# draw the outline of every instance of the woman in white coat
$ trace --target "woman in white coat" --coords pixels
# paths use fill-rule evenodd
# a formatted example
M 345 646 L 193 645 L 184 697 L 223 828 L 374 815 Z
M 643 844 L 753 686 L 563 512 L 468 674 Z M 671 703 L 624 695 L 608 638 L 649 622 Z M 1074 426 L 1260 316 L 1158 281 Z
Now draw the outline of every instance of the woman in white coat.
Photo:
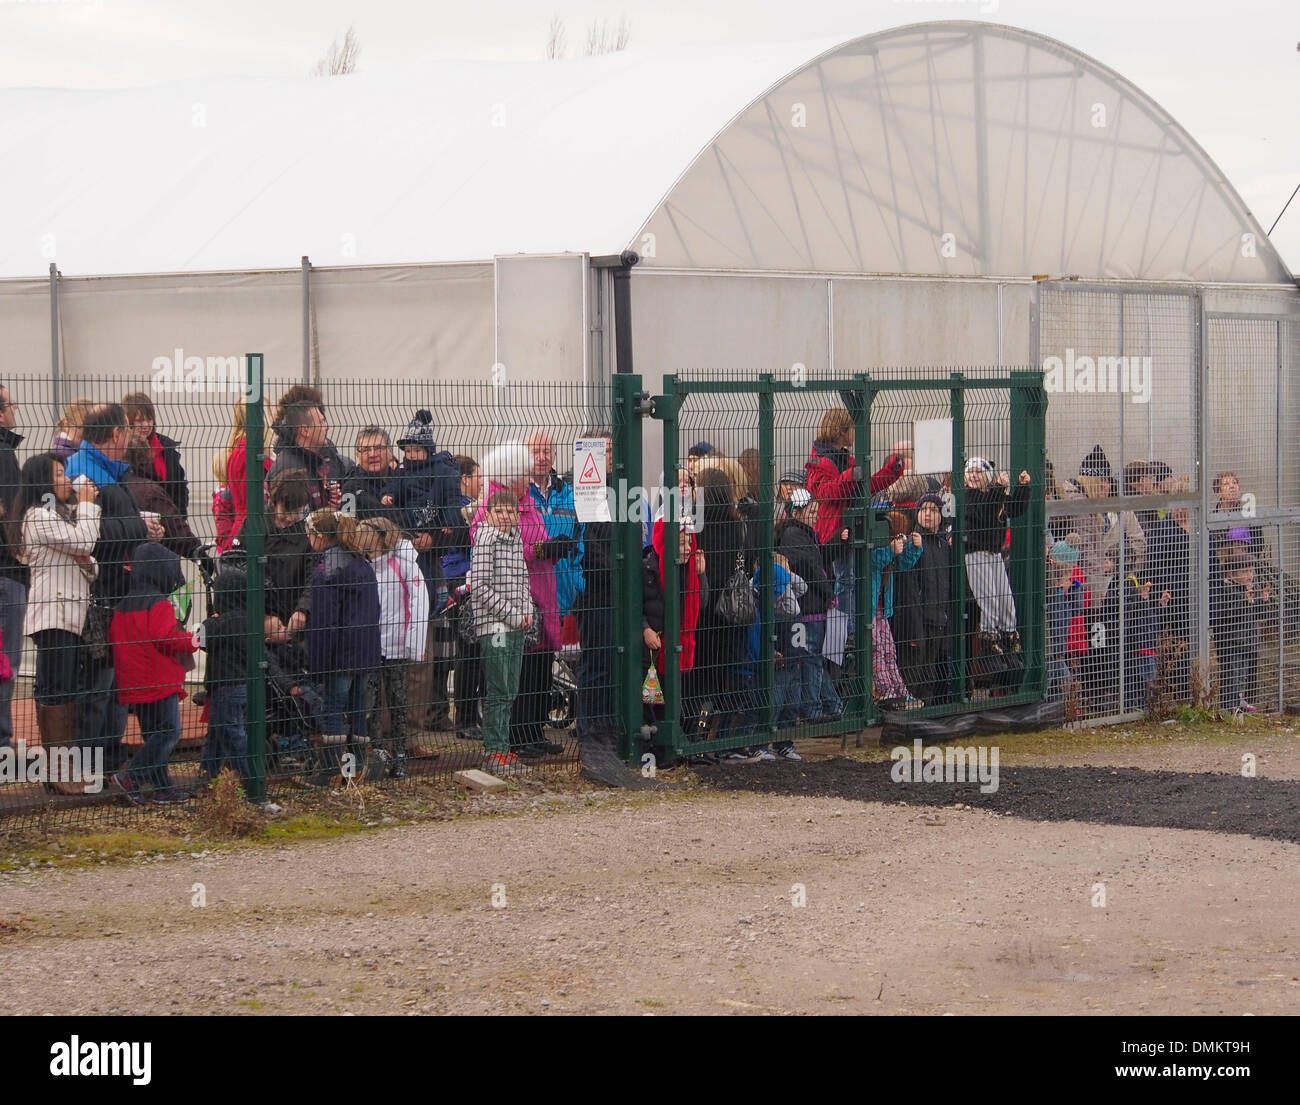
M 30 584 L 23 632 L 34 640 L 37 656 L 34 691 L 41 742 L 46 749 L 75 745 L 79 662 L 83 632 L 90 603 L 91 585 L 98 571 L 91 554 L 100 534 L 100 509 L 96 485 L 82 480 L 75 495 L 61 459 L 49 452 L 30 457 L 24 465 L 8 537 L 30 569 Z M 84 794 L 84 785 L 51 778 L 50 789 L 63 794 Z

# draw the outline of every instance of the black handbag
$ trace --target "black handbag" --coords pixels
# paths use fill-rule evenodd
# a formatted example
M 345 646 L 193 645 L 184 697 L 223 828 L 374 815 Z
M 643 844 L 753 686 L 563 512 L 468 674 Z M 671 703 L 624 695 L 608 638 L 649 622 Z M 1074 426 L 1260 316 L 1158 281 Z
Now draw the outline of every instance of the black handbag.
M 97 600 L 92 598 L 87 611 L 87 615 L 82 634 L 82 644 L 89 659 L 98 662 L 105 662 L 110 658 L 111 648 L 109 641 L 109 631 L 113 612 Z
M 744 552 L 737 553 L 735 570 L 722 590 L 716 602 L 714 610 L 719 620 L 727 624 L 747 627 L 753 623 L 757 615 L 755 592 L 749 576 L 745 570 Z

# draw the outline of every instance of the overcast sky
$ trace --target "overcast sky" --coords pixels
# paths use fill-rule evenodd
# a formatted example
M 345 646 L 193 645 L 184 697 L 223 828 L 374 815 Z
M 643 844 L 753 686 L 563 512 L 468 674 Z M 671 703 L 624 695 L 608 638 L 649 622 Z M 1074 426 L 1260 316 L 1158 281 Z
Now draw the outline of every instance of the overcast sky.
M 351 22 L 363 46 L 359 71 L 374 73 L 416 66 L 434 58 L 540 59 L 552 14 L 565 19 L 572 51 L 592 20 L 629 18 L 632 48 L 670 49 L 675 44 L 852 37 L 903 24 L 940 19 L 974 19 L 1009 24 L 1056 37 L 1120 72 L 1165 107 L 1217 161 L 1266 231 L 1300 180 L 1300 3 L 1295 0 L 709 0 L 611 0 L 605 3 L 534 0 L 309 0 L 0 0 L 0 86 L 124 87 L 219 75 L 302 76 Z M 1272 236 L 1292 271 L 1300 271 L 1300 203 L 1298 196 Z

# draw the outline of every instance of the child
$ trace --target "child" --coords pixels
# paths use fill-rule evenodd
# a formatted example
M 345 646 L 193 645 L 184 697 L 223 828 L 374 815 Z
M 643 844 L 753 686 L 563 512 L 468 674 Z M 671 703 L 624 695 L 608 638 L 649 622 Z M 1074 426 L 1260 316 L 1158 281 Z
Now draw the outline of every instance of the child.
M 460 502 L 460 479 L 459 470 L 451 454 L 445 451 L 437 452 L 432 429 L 432 416 L 428 410 L 418 410 L 397 444 L 404 452 L 404 459 L 382 490 L 380 499 L 382 506 L 395 507 L 404 512 L 405 530 L 430 537 L 432 541 L 427 549 L 421 546 L 421 565 L 428 578 L 435 560 L 430 551 L 435 547 L 441 548 L 450 533 Z M 436 569 L 432 582 L 438 581 Z
M 1159 612 L 1153 594 L 1153 580 L 1149 575 L 1128 574 L 1124 582 L 1124 645 L 1125 663 L 1124 700 L 1120 712 L 1146 708 L 1148 686 L 1156 674 L 1159 625 Z
M 1072 677 L 1068 664 L 1068 633 L 1072 620 L 1083 613 L 1083 584 L 1076 576 L 1076 569 L 1081 557 L 1079 535 L 1072 532 L 1054 543 L 1049 554 L 1048 579 L 1048 591 L 1046 603 L 1046 623 L 1048 642 L 1047 701 L 1058 701 L 1063 699 Z
M 788 728 L 796 724 L 800 697 L 798 661 L 794 655 L 795 629 L 800 613 L 800 602 L 808 590 L 807 582 L 791 570 L 788 559 L 779 553 L 773 553 L 774 607 L 776 634 L 773 688 L 777 728 Z M 782 740 L 763 747 L 758 751 L 795 762 L 802 761 L 791 740 Z M 748 639 L 749 653 L 756 665 L 761 657 L 761 640 L 759 636 L 761 606 Z M 757 591 L 761 581 L 761 566 L 754 570 L 753 584 Z M 761 711 L 758 720 L 762 721 Z
M 1029 503 L 1030 477 L 1027 471 L 1019 473 L 1019 485 L 1010 495 L 1008 474 L 1003 471 L 994 483 L 994 468 L 985 458 L 973 457 L 965 465 L 965 564 L 970 592 L 979 606 L 980 651 L 982 656 L 1003 656 L 1020 651 L 1015 605 L 1006 568 L 1001 556 L 1007 521 L 1023 514 Z
M 872 634 L 872 665 L 875 687 L 885 709 L 914 708 L 924 704 L 911 695 L 899 671 L 896 648 L 890 624 L 894 611 L 894 572 L 911 569 L 922 556 L 922 539 L 920 533 L 913 533 L 910 540 L 904 535 L 908 525 L 907 516 L 899 512 L 889 512 L 891 537 L 888 545 L 873 549 L 871 553 L 871 598 L 874 615 Z
M 101 510 L 96 485 L 87 481 L 76 501 L 62 461 L 50 452 L 30 457 L 24 464 L 8 530 L 9 542 L 31 571 L 23 629 L 36 645 L 35 697 L 37 724 L 45 749 L 71 746 L 75 743 L 79 662 L 82 650 L 82 635 L 90 605 L 91 587 L 98 568 L 91 554 L 100 534 Z M 55 793 L 70 795 L 85 794 L 84 783 L 52 778 L 46 786 Z
M 361 522 L 360 528 L 372 527 L 378 535 L 380 550 L 371 560 L 379 590 L 382 663 L 374 676 L 377 693 L 372 697 L 377 711 L 381 697 L 387 708 L 389 723 L 387 752 L 392 757 L 391 776 L 397 779 L 407 779 L 407 679 L 409 664 L 423 660 L 429 616 L 429 594 L 418 565 L 414 548 L 390 519 L 380 517 Z
M 450 594 L 454 593 L 469 577 L 471 545 L 469 527 L 477 509 L 482 486 L 480 465 L 472 457 L 461 455 L 454 458 L 460 474 L 460 509 L 453 517 L 453 522 L 442 559 L 443 575 Z M 456 735 L 464 739 L 481 740 L 481 732 L 477 723 L 481 701 L 481 674 L 476 644 L 458 633 L 453 682 Z
M 135 713 L 145 743 L 128 764 L 112 778 L 132 805 L 141 805 L 145 786 L 152 788 L 151 800 L 163 804 L 185 801 L 190 796 L 174 786 L 168 770 L 168 759 L 180 741 L 181 731 L 179 707 L 186 670 L 181 658 L 190 656 L 198 648 L 191 634 L 179 623 L 170 595 L 185 582 L 177 554 L 152 541 L 137 546 L 128 565 L 130 589 L 114 610 L 109 629 L 119 701 Z
M 202 624 L 201 642 L 207 653 L 204 682 L 208 696 L 209 726 L 201 754 L 198 783 L 201 787 L 215 780 L 223 767 L 230 766 L 246 781 L 248 775 L 246 717 L 247 698 L 246 597 L 248 581 L 244 570 L 224 566 L 214 576 L 212 582 L 212 612 Z
M 826 667 L 822 649 L 826 633 L 827 612 L 835 605 L 834 584 L 816 535 L 819 506 L 807 489 L 797 488 L 791 495 L 789 520 L 782 526 L 778 538 L 778 545 L 794 573 L 806 582 L 808 589 L 800 602 L 800 613 L 797 624 L 802 630 L 802 645 L 792 638 L 790 655 L 796 663 L 798 686 L 797 710 L 804 721 L 811 723 L 836 720 L 842 715 L 843 707 Z
M 509 731 L 512 706 L 519 687 L 525 632 L 533 623 L 533 605 L 521 533 L 518 501 L 510 491 L 496 490 L 487 498 L 484 522 L 476 528 L 470 571 L 470 594 L 485 686 L 483 736 L 486 754 L 484 768 L 491 771 L 515 768 L 520 758 L 510 750 Z
M 943 502 L 939 494 L 927 491 L 917 501 L 917 528 L 915 534 L 921 538 L 921 554 L 913 569 L 898 577 L 895 618 L 892 626 L 904 681 L 919 699 L 932 706 L 950 700 L 951 614 L 951 586 L 953 558 L 950 529 L 945 526 L 942 512 Z
M 326 704 L 322 721 L 322 740 L 325 746 L 323 768 L 307 780 L 312 785 L 329 786 L 340 773 L 343 749 L 351 734 L 354 754 L 364 757 L 368 747 L 367 694 L 369 675 L 382 664 L 378 584 L 369 559 L 379 548 L 377 532 L 372 528 L 361 530 L 356 519 L 326 506 L 311 513 L 306 524 L 312 549 L 320 556 L 310 582 L 310 612 L 307 619 L 306 647 L 309 672 L 323 691 Z M 369 777 L 377 765 L 367 764 L 365 774 Z
M 1258 593 L 1255 587 L 1255 563 L 1250 551 L 1240 547 L 1229 547 L 1221 557 L 1221 570 L 1210 582 L 1210 621 L 1219 669 L 1220 709 L 1252 712 L 1257 708 L 1247 700 L 1247 682 L 1251 664 L 1257 653 L 1263 604 L 1271 601 L 1271 585 L 1266 584 Z

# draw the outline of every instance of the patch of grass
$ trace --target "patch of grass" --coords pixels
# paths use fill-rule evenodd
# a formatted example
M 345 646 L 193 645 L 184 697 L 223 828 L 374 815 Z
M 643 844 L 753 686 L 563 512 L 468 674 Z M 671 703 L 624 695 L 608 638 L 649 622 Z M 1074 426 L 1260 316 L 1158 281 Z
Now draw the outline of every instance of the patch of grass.
M 314 811 L 267 824 L 259 835 L 260 839 L 268 841 L 295 841 L 329 839 L 366 831 L 372 827 L 350 815 L 331 817 Z
M 264 1008 L 264 1003 L 254 999 L 240 999 L 237 1004 L 248 1008 L 251 1010 L 256 1010 Z
M 17 851 L 0 859 L 0 871 L 22 870 L 33 866 L 82 867 L 186 850 L 194 850 L 197 846 L 190 840 L 177 836 L 121 831 L 69 835 L 46 841 L 38 845 Z
M 639 1000 L 640 1004 L 650 1008 L 662 1008 L 666 1007 L 666 1003 L 655 999 L 643 998 Z

